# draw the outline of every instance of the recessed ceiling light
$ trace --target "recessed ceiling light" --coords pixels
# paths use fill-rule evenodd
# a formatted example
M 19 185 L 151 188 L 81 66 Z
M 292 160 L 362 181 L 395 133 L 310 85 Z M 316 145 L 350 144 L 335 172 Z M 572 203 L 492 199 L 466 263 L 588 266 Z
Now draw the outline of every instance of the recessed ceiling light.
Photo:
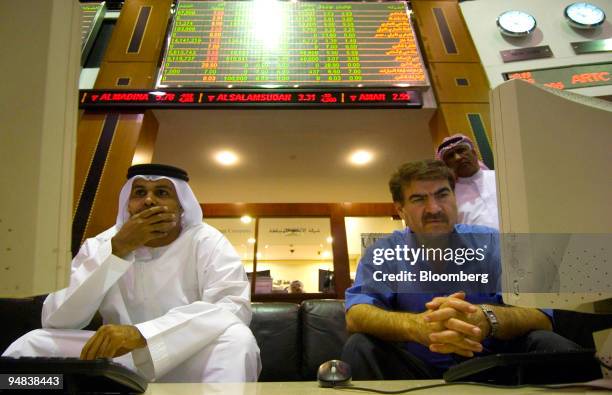
M 248 238 L 247 241 L 250 244 L 254 244 L 256 241 L 256 239 L 251 237 L 252 238 Z
M 220 164 L 224 166 L 231 166 L 237 163 L 239 159 L 237 155 L 234 152 L 226 150 L 224 151 L 220 151 L 214 155 L 215 159 L 219 164 Z
M 323 251 L 322 256 L 324 258 L 329 258 L 331 255 L 329 251 Z
M 360 166 L 367 164 L 372 161 L 373 157 L 373 155 L 370 151 L 364 150 L 359 150 L 355 151 L 350 155 L 349 160 L 352 164 Z
M 327 243 L 331 244 L 333 242 L 333 238 L 330 236 L 329 235 L 326 239 Z
M 258 259 L 262 258 L 262 254 L 261 252 L 257 252 L 256 255 L 256 256 Z
M 249 216 L 249 215 L 245 215 L 240 218 L 241 223 L 248 224 L 252 222 L 252 217 Z

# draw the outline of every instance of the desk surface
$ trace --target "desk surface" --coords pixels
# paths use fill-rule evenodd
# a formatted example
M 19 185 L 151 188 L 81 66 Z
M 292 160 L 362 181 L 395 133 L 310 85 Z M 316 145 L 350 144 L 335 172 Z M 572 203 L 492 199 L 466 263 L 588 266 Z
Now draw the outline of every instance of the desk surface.
M 261 383 L 227 383 L 223 384 L 163 383 L 156 383 L 150 384 L 145 395 L 172 395 L 176 394 L 187 395 L 222 394 L 237 395 L 318 395 L 343 394 L 374 394 L 376 393 L 347 389 L 338 389 L 320 388 L 316 382 L 265 382 Z M 528 387 L 520 388 L 499 389 L 487 387 L 470 385 L 455 385 L 450 387 L 442 387 L 407 393 L 411 394 L 426 394 L 481 395 L 493 393 L 512 395 L 511 394 L 592 394 L 602 395 L 605 391 L 591 390 L 580 388 L 571 388 L 554 390 Z M 368 381 L 352 382 L 356 386 L 391 391 L 442 383 L 442 380 L 417 380 L 403 381 Z

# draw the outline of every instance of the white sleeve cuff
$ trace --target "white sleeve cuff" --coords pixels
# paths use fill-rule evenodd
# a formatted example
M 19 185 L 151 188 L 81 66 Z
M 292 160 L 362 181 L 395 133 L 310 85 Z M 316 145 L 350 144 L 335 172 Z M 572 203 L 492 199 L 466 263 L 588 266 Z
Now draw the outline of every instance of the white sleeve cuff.
M 159 378 L 166 374 L 172 367 L 172 359 L 168 352 L 167 348 L 162 336 L 157 335 L 159 331 L 153 322 L 149 321 L 135 325 L 147 342 L 147 347 L 142 349 L 136 350 L 133 353 L 135 363 L 140 370 L 153 380 L 155 378 Z

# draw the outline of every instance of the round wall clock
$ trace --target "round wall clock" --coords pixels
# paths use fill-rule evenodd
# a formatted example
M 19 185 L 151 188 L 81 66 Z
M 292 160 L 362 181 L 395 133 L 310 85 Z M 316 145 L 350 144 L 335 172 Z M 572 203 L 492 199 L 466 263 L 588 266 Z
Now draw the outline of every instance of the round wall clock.
M 536 21 L 534 17 L 527 12 L 515 10 L 509 10 L 499 15 L 496 22 L 499 29 L 502 34 L 511 37 L 525 37 L 532 33 L 536 26 Z
M 596 27 L 602 24 L 605 20 L 605 14 L 603 10 L 597 6 L 593 4 L 585 2 L 577 2 L 567 6 L 564 11 L 564 14 L 569 24 L 575 28 L 584 29 L 588 29 Z

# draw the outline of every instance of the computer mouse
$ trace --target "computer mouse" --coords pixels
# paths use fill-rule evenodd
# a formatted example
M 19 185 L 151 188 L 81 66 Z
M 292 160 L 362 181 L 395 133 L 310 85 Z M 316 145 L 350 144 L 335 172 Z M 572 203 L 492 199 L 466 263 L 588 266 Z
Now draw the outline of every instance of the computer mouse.
M 318 370 L 317 377 L 320 386 L 325 387 L 344 386 L 350 384 L 351 380 L 351 368 L 349 364 L 340 360 L 331 360 L 321 364 Z

